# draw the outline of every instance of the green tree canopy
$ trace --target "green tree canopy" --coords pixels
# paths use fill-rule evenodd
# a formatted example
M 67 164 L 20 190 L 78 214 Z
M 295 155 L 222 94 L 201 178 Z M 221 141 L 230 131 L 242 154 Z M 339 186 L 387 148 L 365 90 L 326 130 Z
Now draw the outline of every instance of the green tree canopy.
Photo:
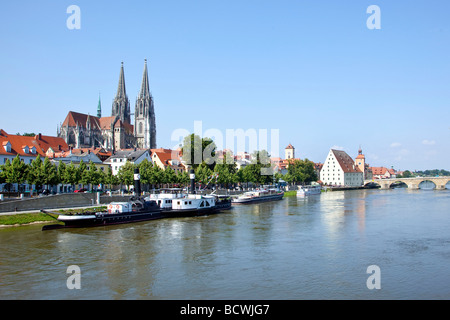
M 195 169 L 197 169 L 199 165 L 203 163 L 209 166 L 211 170 L 214 168 L 216 161 L 216 155 L 215 151 L 217 147 L 213 140 L 207 137 L 203 138 L 194 134 L 192 134 L 185 137 L 183 141 L 182 152 L 182 158 L 187 164 Z
M 81 177 L 80 170 L 71 162 L 70 164 L 66 166 L 64 173 L 64 182 L 73 186 L 79 183 L 81 179 Z
M 114 174 L 113 176 L 112 168 L 109 166 L 108 166 L 105 174 L 104 183 L 108 185 L 109 185 L 110 188 L 112 188 L 112 186 L 117 185 L 120 183 L 118 177 L 117 178 Z
M 134 170 L 136 166 L 132 163 L 128 161 L 122 166 L 121 166 L 119 170 L 117 175 L 119 180 L 121 184 L 128 186 L 133 185 L 134 181 Z
M 55 165 L 51 163 L 48 157 L 46 157 L 43 162 L 41 166 L 42 180 L 44 185 L 54 185 L 59 183 L 58 175 L 57 173 L 57 169 Z
M 312 162 L 307 159 L 301 160 L 296 159 L 290 161 L 288 165 L 288 174 L 285 180 L 291 183 L 309 183 L 313 181 L 317 181 L 318 179 L 313 162 Z
M 8 159 L 2 167 L 2 171 L 4 175 L 4 179 L 6 183 L 16 183 L 20 184 L 24 183 L 27 179 L 28 173 L 28 168 L 26 164 L 21 160 L 20 159 L 19 155 L 17 155 L 10 164 Z
M 44 181 L 42 171 L 42 161 L 40 155 L 38 154 L 36 158 L 33 160 L 29 166 L 29 168 L 27 176 L 27 180 L 29 184 L 34 184 L 38 190 L 44 183 Z

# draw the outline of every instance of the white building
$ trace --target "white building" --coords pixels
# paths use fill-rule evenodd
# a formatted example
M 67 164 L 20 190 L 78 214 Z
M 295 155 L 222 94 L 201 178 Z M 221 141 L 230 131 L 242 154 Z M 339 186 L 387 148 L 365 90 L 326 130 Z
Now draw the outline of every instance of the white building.
M 145 159 L 152 163 L 152 159 L 150 154 L 149 149 L 141 150 L 137 149 L 125 149 L 120 151 L 116 151 L 111 157 L 104 161 L 104 164 L 108 164 L 111 166 L 113 175 L 117 175 L 121 166 L 126 165 L 124 164 L 128 161 L 133 164 L 137 164 L 141 163 Z
M 327 185 L 340 186 L 348 186 L 353 187 L 362 186 L 364 183 L 363 173 L 355 163 L 351 157 L 344 151 L 337 150 L 331 149 L 326 159 L 320 172 L 320 179 L 323 183 Z

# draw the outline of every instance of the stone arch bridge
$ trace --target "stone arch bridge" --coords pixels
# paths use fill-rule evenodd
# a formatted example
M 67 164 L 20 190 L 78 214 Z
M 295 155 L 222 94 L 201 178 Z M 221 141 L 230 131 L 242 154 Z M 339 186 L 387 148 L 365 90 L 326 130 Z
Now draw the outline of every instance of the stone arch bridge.
M 419 184 L 425 181 L 432 181 L 435 185 L 435 189 L 440 190 L 446 189 L 446 184 L 450 181 L 450 177 L 417 177 L 413 178 L 403 178 L 381 179 L 365 180 L 363 185 L 367 185 L 369 183 L 375 183 L 381 186 L 381 189 L 389 189 L 392 184 L 400 182 L 405 183 L 409 189 L 419 189 Z

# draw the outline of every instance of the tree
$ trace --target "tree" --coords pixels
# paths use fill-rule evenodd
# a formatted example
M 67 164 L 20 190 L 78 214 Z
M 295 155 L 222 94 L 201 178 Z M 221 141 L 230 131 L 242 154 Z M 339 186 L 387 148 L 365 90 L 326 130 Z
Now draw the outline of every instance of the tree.
M 172 169 L 170 165 L 169 165 L 165 168 L 164 173 L 164 183 L 171 184 L 175 183 L 177 179 L 175 171 Z
M 211 170 L 213 169 L 216 161 L 216 156 L 215 152 L 216 146 L 212 139 L 206 137 L 202 139 L 199 135 L 192 134 L 185 137 L 183 141 L 182 154 L 182 159 L 195 170 L 197 169 L 199 165 L 203 163 L 209 166 Z
M 272 183 L 273 179 L 273 171 L 271 167 L 270 155 L 265 149 L 260 151 L 255 151 L 252 156 L 252 163 L 246 167 L 248 177 L 248 182 L 252 182 L 258 184 L 268 184 Z
M 152 185 L 152 187 L 159 184 L 164 182 L 164 171 L 157 165 L 151 162 L 146 159 L 144 159 L 139 165 L 140 174 L 141 178 L 141 183 L 145 185 Z
M 28 172 L 28 169 L 24 162 L 20 160 L 19 155 L 17 155 L 13 160 L 9 166 L 9 161 L 6 162 L 2 170 L 3 171 L 4 171 L 5 178 L 5 182 L 8 183 L 14 183 L 21 184 L 26 181 Z
M 122 166 L 121 166 L 118 172 L 118 178 L 121 184 L 127 186 L 127 187 L 133 184 L 134 180 L 134 170 L 136 166 L 132 163 L 128 161 Z
M 227 163 L 227 155 L 224 155 L 224 159 L 223 163 L 217 163 L 214 168 L 214 172 L 218 175 L 217 179 L 217 183 L 224 185 L 227 189 L 230 184 L 237 182 L 236 171 L 237 173 L 236 165 L 233 161 L 233 163 Z
M 85 171 L 83 176 L 82 179 L 82 183 L 85 184 L 91 184 L 91 188 L 92 190 L 92 186 L 96 186 L 104 182 L 104 176 L 103 171 L 99 170 L 98 169 L 96 165 L 91 160 L 89 163 L 89 169 Z
M 11 164 L 9 159 L 5 159 L 5 163 L 2 165 L 0 165 L 0 183 L 4 183 L 7 182 L 7 174 L 6 174 L 9 170 L 9 168 Z
M 107 168 L 107 171 L 104 178 L 104 183 L 110 186 L 108 187 L 111 189 L 113 185 L 117 185 L 120 183 L 118 178 L 114 175 L 113 174 L 112 169 L 109 165 Z
M 48 157 L 46 157 L 41 165 L 41 169 L 42 177 L 43 184 L 48 186 L 50 185 L 54 185 L 59 183 L 57 171 L 57 169 L 55 165 L 51 163 Z
M 64 184 L 66 183 L 65 176 L 66 167 L 65 163 L 60 160 L 57 167 L 57 172 L 59 182 Z
M 154 183 L 153 182 L 152 179 L 153 163 L 149 161 L 146 159 L 144 159 L 138 166 L 139 168 L 141 183 L 143 186 L 147 186 Z
M 81 179 L 80 171 L 78 169 L 72 162 L 67 166 L 66 167 L 64 173 L 64 182 L 69 184 L 73 186 L 79 183 Z
M 36 158 L 33 160 L 29 166 L 28 174 L 27 176 L 27 180 L 29 184 L 34 184 L 37 191 L 38 190 L 39 190 L 42 185 L 44 184 L 42 170 L 42 161 L 40 155 L 38 154 Z
M 208 183 L 210 178 L 211 178 L 213 171 L 204 163 L 203 163 L 198 166 L 196 171 L 195 172 L 196 183 L 197 181 L 200 185 L 201 188 L 202 184 L 204 186 Z
M 79 165 L 77 169 L 79 177 L 79 182 L 81 182 L 84 187 L 85 182 L 82 177 L 85 177 L 85 171 L 87 170 L 87 166 L 85 162 L 81 159 Z
M 179 183 L 181 185 L 188 185 L 190 181 L 190 179 L 189 175 L 186 171 L 182 171 L 182 172 L 177 173 L 177 183 Z
M 407 170 L 403 172 L 402 177 L 403 178 L 409 178 L 413 177 L 413 174 L 408 170 Z
M 293 183 L 297 183 L 299 182 L 303 184 L 305 183 L 309 183 L 313 181 L 317 181 L 318 178 L 315 170 L 314 163 L 308 160 L 309 159 L 299 160 L 295 159 L 290 161 L 288 167 L 288 176 L 286 178 L 288 182 Z

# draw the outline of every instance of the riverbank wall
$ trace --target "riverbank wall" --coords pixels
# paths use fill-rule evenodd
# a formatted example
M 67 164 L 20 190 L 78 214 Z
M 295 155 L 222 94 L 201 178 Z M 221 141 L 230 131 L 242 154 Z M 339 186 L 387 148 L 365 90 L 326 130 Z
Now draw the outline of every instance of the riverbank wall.
M 0 213 L 9 212 L 24 212 L 32 210 L 40 210 L 51 209 L 66 208 L 98 205 L 97 193 L 69 193 L 67 194 L 53 195 L 5 201 L 6 202 L 0 202 Z M 119 196 L 121 195 L 110 196 L 104 195 L 106 196 L 100 196 L 100 204 L 107 204 L 114 201 L 127 201 L 130 196 Z

